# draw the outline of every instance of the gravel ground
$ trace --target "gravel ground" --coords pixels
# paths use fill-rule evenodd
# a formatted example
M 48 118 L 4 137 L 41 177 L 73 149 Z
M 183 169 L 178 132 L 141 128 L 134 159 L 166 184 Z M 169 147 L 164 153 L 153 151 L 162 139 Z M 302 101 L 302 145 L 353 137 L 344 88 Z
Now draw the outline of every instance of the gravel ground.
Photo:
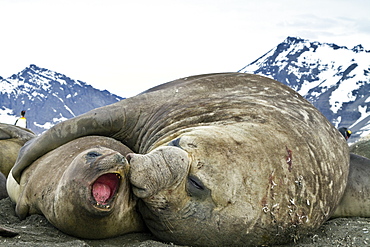
M 129 234 L 119 237 L 102 240 L 86 240 L 80 239 L 64 234 L 55 228 L 41 215 L 31 215 L 21 222 L 15 214 L 14 207 L 9 198 L 0 200 L 0 227 L 4 228 L 13 232 L 18 235 L 0 237 L 0 246 L 69 246 L 114 246 L 137 247 L 154 247 L 177 246 L 171 243 L 164 243 L 155 239 L 150 233 L 141 233 Z M 281 246 L 370 246 L 370 218 L 337 218 L 326 222 L 323 226 L 313 233 L 298 240 L 297 242 Z M 0 231 L 0 236 L 5 234 Z

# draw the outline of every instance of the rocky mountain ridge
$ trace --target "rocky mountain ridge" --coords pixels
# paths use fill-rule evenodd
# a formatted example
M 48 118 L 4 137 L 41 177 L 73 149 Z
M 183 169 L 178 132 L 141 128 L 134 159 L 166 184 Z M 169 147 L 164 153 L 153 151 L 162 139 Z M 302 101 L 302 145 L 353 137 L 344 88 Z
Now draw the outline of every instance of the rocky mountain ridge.
M 370 134 L 370 50 L 366 50 L 362 45 L 357 45 L 351 49 L 345 46 L 341 46 L 330 43 L 322 43 L 315 41 L 311 41 L 295 37 L 289 37 L 281 43 L 253 62 L 240 69 L 239 72 L 264 75 L 288 85 L 299 93 L 309 101 L 325 115 L 337 128 L 342 127 L 349 127 L 353 133 L 349 142 L 355 142 L 360 138 Z
M 102 91 L 94 88 L 86 83 L 79 80 L 72 79 L 63 74 L 39 67 L 35 65 L 31 65 L 22 71 L 7 78 L 0 78 L 0 122 L 13 124 L 22 110 L 26 110 L 26 116 L 29 129 L 39 134 L 48 129 L 55 124 L 99 107 L 114 103 L 122 99 L 122 97 L 112 94 L 106 90 Z

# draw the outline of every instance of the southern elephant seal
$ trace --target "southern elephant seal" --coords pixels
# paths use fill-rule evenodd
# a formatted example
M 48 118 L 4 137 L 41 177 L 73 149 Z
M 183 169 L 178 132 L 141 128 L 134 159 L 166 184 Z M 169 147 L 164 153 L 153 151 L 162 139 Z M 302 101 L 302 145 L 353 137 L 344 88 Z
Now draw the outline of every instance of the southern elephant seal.
M 356 154 L 350 153 L 350 166 L 348 180 L 346 189 L 341 201 L 332 217 L 370 217 L 370 159 Z M 361 198 L 361 201 L 358 199 Z
M 3 123 L 0 123 L 0 199 L 4 198 L 8 196 L 6 189 L 6 179 L 11 169 L 15 163 L 20 149 L 24 144 L 26 142 L 31 139 L 35 137 L 34 133 L 27 129 L 12 125 Z
M 124 156 L 131 150 L 123 144 L 113 139 L 99 136 L 89 136 L 76 139 L 63 145 L 39 158 L 22 173 L 20 185 L 16 184 L 10 174 L 8 180 L 8 191 L 12 200 L 16 202 L 16 214 L 22 219 L 31 214 L 42 214 L 57 228 L 66 233 L 77 237 L 93 239 L 99 239 L 121 235 L 125 233 L 145 230 L 140 214 L 136 210 L 136 200 L 132 195 L 127 175 L 129 167 Z
M 134 151 L 126 157 L 130 163 L 130 178 L 134 194 L 142 199 L 140 210 L 148 227 L 159 239 L 184 245 L 201 246 L 276 244 L 290 241 L 317 228 L 332 215 L 344 192 L 348 176 L 349 158 L 348 146 L 345 140 L 321 113 L 294 91 L 281 83 L 258 75 L 234 73 L 225 73 L 188 77 L 158 86 L 142 94 L 105 107 L 99 108 L 55 126 L 23 147 L 13 170 L 14 177 L 18 181 L 24 169 L 41 155 L 71 140 L 88 135 L 100 135 L 112 137 L 119 140 Z
M 20 148 L 29 140 L 35 137 L 34 133 L 28 129 L 22 128 L 17 126 L 1 123 L 0 124 L 0 171 L 7 177 L 9 172 L 13 166 L 17 158 Z

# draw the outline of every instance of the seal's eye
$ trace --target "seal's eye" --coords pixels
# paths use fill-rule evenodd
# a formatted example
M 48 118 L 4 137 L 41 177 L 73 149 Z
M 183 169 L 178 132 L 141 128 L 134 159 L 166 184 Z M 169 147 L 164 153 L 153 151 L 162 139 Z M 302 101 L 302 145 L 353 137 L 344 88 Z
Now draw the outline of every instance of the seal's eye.
M 204 190 L 204 186 L 202 182 L 199 180 L 200 179 L 192 175 L 191 174 L 188 178 L 188 181 L 189 185 L 190 185 L 195 188 L 199 190 Z
M 174 146 L 179 148 L 183 148 L 180 146 L 180 138 L 176 138 L 178 139 L 172 140 L 169 144 L 168 142 L 168 146 Z
M 91 164 L 94 163 L 97 157 L 102 156 L 102 154 L 98 152 L 94 151 L 91 151 L 87 153 L 86 156 L 86 161 Z
M 86 154 L 87 158 L 95 158 L 100 156 L 103 155 L 95 151 L 92 151 Z
M 210 191 L 202 182 L 199 178 L 193 175 L 189 175 L 187 181 L 187 191 L 189 195 L 190 196 L 195 198 L 204 199 L 209 196 L 210 196 Z

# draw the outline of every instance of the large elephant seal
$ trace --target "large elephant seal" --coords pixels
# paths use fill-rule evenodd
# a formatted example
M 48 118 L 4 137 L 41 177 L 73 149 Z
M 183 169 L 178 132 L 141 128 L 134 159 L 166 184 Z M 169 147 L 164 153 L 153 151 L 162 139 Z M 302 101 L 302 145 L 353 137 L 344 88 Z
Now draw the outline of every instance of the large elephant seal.
M 135 152 L 126 156 L 130 163 L 130 178 L 134 194 L 141 198 L 140 209 L 146 224 L 154 235 L 160 239 L 178 244 L 195 246 L 250 245 L 274 244 L 290 241 L 317 228 L 332 215 L 345 191 L 349 166 L 348 146 L 345 140 L 320 112 L 293 90 L 280 83 L 262 76 L 236 73 L 225 73 L 188 77 L 158 86 L 142 94 L 105 107 L 99 108 L 55 126 L 23 147 L 13 170 L 14 177 L 18 181 L 25 168 L 41 155 L 71 140 L 88 135 L 100 135 L 112 137 L 124 143 Z
M 15 163 L 20 149 L 27 141 L 35 137 L 35 134 L 31 130 L 8 124 L 0 123 L 0 171 L 7 177 L 9 172 Z
M 111 138 L 95 136 L 90 136 L 74 140 L 48 153 L 37 160 L 23 172 L 20 182 L 20 186 L 16 184 L 10 174 L 8 180 L 8 189 L 11 199 L 16 202 L 16 214 L 22 219 L 31 214 L 43 214 L 55 227 L 68 234 L 81 238 L 98 239 L 111 237 L 130 232 L 142 231 L 144 227 L 141 217 L 136 210 L 136 200 L 132 195 L 127 175 L 129 167 L 124 157 L 130 150 L 126 146 Z

